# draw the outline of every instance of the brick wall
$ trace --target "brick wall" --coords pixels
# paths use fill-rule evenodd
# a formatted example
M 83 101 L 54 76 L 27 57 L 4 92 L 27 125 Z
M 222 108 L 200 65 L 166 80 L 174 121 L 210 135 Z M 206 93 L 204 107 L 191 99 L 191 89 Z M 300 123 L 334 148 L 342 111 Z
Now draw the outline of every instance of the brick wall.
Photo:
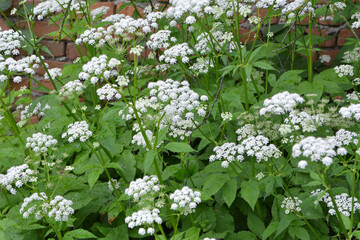
M 52 37 L 47 34 L 58 30 L 58 27 L 53 24 L 49 24 L 47 20 L 42 21 L 35 21 L 34 26 L 34 32 L 39 37 L 44 37 L 40 43 L 48 48 L 53 57 L 47 53 L 42 52 L 46 59 L 45 62 L 49 64 L 49 68 L 62 67 L 64 64 L 69 63 L 77 58 L 78 54 L 74 43 L 67 38 L 60 41 L 54 41 L 53 37 Z M 339 51 L 339 48 L 345 44 L 347 38 L 353 36 L 351 31 L 343 24 L 335 23 L 331 21 L 321 21 L 318 17 L 313 30 L 313 34 L 331 38 L 325 42 L 321 46 L 323 50 L 320 55 L 325 54 L 330 55 L 333 59 Z M 104 17 L 117 13 L 120 7 L 127 0 L 117 0 L 119 1 L 97 2 L 90 7 L 93 9 L 103 6 L 110 7 Z M 241 24 L 240 33 L 246 37 L 241 38 L 244 42 L 247 38 L 247 34 L 251 34 L 252 38 L 255 33 L 253 32 L 249 33 L 250 24 L 243 21 Z M 131 16 L 134 10 L 133 6 L 128 6 L 118 12 Z M 10 19 L 19 26 L 25 26 L 25 24 L 20 22 L 12 16 L 10 14 L 10 9 L 6 13 Z M 0 17 L 0 27 L 5 30 L 10 28 L 3 17 Z M 20 84 L 14 84 L 14 87 L 19 88 L 23 86 L 29 87 L 29 81 L 24 81 Z M 278 18 L 273 18 L 270 24 L 279 24 L 284 23 Z M 265 17 L 267 9 L 260 9 L 260 17 Z M 46 79 L 41 82 L 46 86 L 51 88 L 51 83 Z M 143 3 L 139 5 L 139 11 L 143 14 L 143 9 L 147 3 Z M 300 24 L 305 27 L 308 23 L 308 19 L 306 17 Z M 20 0 L 13 0 L 13 6 L 17 6 Z M 159 3 L 166 4 L 168 0 L 159 0 Z M 44 69 L 40 69 L 38 74 L 43 74 L 45 73 Z M 356 34 L 360 35 L 360 30 L 356 30 Z M 22 51 L 23 56 L 27 54 Z M 35 2 L 40 2 L 39 0 L 35 0 Z M 42 79 L 40 75 L 38 79 Z M 253 11 L 257 13 L 256 9 Z M 42 94 L 40 91 L 38 94 Z M 32 2 L 32 0 L 27 1 Z

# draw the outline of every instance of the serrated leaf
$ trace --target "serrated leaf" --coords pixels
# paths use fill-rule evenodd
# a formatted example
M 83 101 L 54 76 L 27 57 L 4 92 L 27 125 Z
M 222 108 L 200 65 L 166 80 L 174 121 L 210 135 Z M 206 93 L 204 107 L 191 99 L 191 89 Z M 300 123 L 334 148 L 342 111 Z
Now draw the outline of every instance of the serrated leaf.
M 291 215 L 284 215 L 286 216 L 282 217 L 279 223 L 278 228 L 276 232 L 276 233 L 275 237 L 279 236 L 284 230 L 288 228 L 291 223 L 296 217 L 297 216 Z
M 289 229 L 289 233 L 292 237 L 293 238 L 297 237 L 298 238 L 302 240 L 310 240 L 310 236 L 308 232 L 305 228 L 299 227 L 290 227 Z
M 229 208 L 235 199 L 237 191 L 237 183 L 236 179 L 230 179 L 232 180 L 228 181 L 224 184 L 222 193 L 226 204 L 227 204 Z
M 267 227 L 263 233 L 262 236 L 262 240 L 264 240 L 268 238 L 273 234 L 275 233 L 278 228 L 279 224 L 280 223 L 276 221 L 272 221 Z
M 203 188 L 204 195 L 209 197 L 213 195 L 218 192 L 225 183 L 229 180 L 229 176 L 225 174 L 217 173 L 216 174 L 212 174 L 207 177 L 204 183 Z
M 97 169 L 92 169 L 88 170 L 89 172 L 88 177 L 87 175 L 87 180 L 89 184 L 90 188 L 90 189 L 94 186 L 98 179 L 100 175 L 103 171 L 103 169 L 99 168 L 95 168 Z
M 189 152 L 193 152 L 195 151 L 189 144 L 181 142 L 171 142 L 165 146 L 165 150 L 166 149 L 172 152 L 185 153 Z
M 241 197 L 248 203 L 253 210 L 254 210 L 254 208 L 260 193 L 258 182 L 255 181 L 251 179 L 248 181 L 243 181 L 241 184 L 241 189 L 240 194 L 241 192 Z
M 264 70 L 272 70 L 279 71 L 273 67 L 268 63 L 264 61 L 260 61 L 252 63 L 253 66 Z
M 69 239 L 77 238 L 80 239 L 86 239 L 93 238 L 97 239 L 97 237 L 95 235 L 88 231 L 83 229 L 77 229 L 66 233 L 64 236 L 64 240 Z
M 153 164 L 155 158 L 157 154 L 157 151 L 153 149 L 149 151 L 148 150 L 145 154 L 144 161 L 144 172 L 147 173 L 148 173 L 148 172 L 150 168 Z
M 261 219 L 255 215 L 250 213 L 247 218 L 247 224 L 249 229 L 259 237 L 261 237 L 263 233 L 265 230 L 265 226 Z
M 5 11 L 9 9 L 12 5 L 12 1 L 10 0 L 0 0 L 0 9 L 3 11 Z

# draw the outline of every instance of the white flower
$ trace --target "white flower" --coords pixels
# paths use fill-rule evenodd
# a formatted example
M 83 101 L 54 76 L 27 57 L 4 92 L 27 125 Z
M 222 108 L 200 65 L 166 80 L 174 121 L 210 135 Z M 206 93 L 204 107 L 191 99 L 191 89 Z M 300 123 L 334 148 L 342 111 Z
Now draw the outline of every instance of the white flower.
M 29 112 L 32 107 L 32 103 L 29 104 L 31 105 L 26 106 L 22 112 L 21 110 L 20 116 L 21 114 L 20 119 L 23 120 L 24 120 L 33 116 L 36 116 L 41 117 L 45 115 L 45 111 L 48 109 L 50 109 L 50 106 L 47 104 L 45 104 L 45 105 L 40 102 L 38 102 L 36 106 L 33 108 L 32 112 L 29 113 Z
M 330 63 L 331 59 L 331 56 L 329 55 L 321 55 L 319 58 L 321 63 Z
M 297 197 L 292 198 L 290 197 L 285 197 L 283 201 L 282 202 L 281 208 L 285 208 L 285 214 L 288 214 L 292 212 L 299 212 L 301 211 L 300 204 L 303 202 Z
M 135 201 L 139 201 L 140 198 L 148 193 L 152 193 L 153 194 L 159 191 L 160 191 L 160 186 L 158 182 L 158 178 L 157 177 L 153 175 L 154 176 L 145 176 L 134 181 L 130 182 L 129 188 L 125 189 L 125 194 L 129 196 L 133 196 L 133 197 Z
M 233 116 L 231 112 L 223 112 L 222 114 L 221 112 L 221 117 L 223 120 L 224 121 L 230 120 L 228 121 L 232 120 Z
M 85 122 L 87 121 L 77 121 L 79 122 L 75 122 L 69 125 L 68 128 L 67 132 L 66 132 L 62 134 L 62 138 L 68 138 L 68 140 L 70 143 L 79 138 L 81 142 L 85 142 L 88 138 L 92 136 L 92 132 L 89 129 L 89 125 Z
M 341 65 L 334 68 L 334 69 L 336 73 L 337 73 L 339 77 L 348 76 L 353 76 L 354 74 L 354 67 L 351 65 Z
M 264 115 L 268 112 L 269 112 L 276 115 L 281 115 L 291 111 L 297 104 L 298 103 L 303 103 L 305 100 L 299 95 L 295 93 L 290 93 L 286 91 L 281 93 L 276 94 L 272 97 L 264 100 L 264 108 L 260 109 L 260 115 Z
M 30 169 L 28 165 L 24 164 L 19 166 L 14 166 L 8 169 L 6 175 L 0 174 L 0 186 L 3 188 L 8 190 L 12 194 L 16 194 L 16 190 L 13 185 L 14 183 L 17 188 L 18 188 L 22 187 L 24 183 L 25 184 L 29 182 L 37 182 L 37 178 L 34 171 Z
M 152 209 L 154 210 L 143 209 L 133 213 L 132 215 L 125 218 L 125 223 L 127 223 L 129 228 L 131 228 L 131 229 L 135 227 L 142 226 L 147 227 L 147 233 L 151 235 L 155 233 L 154 227 L 150 227 L 155 223 L 160 224 L 162 223 L 162 219 L 159 215 L 160 211 L 156 208 Z M 139 228 L 138 232 L 141 236 L 146 234 L 146 232 L 145 228 L 141 227 L 142 228 Z
M 102 87 L 98 89 L 97 90 L 96 92 L 99 97 L 100 100 L 108 100 L 108 101 L 116 99 L 120 99 L 121 98 L 121 94 L 113 87 L 116 87 L 116 85 L 113 85 L 107 84 Z
M 308 164 L 306 160 L 301 160 L 300 162 L 299 160 L 298 166 L 299 168 L 304 169 L 305 169 Z
M 53 136 L 40 133 L 35 133 L 31 136 L 33 137 L 28 137 L 26 141 L 26 147 L 31 149 L 36 152 L 45 153 L 47 152 L 49 147 L 52 147 L 56 145 L 57 144 L 57 140 L 53 138 Z
M 197 191 L 193 191 L 193 190 L 186 186 L 185 186 L 181 189 L 175 190 L 175 192 L 171 194 L 170 195 L 170 199 L 172 203 L 171 205 L 171 209 L 174 210 L 179 211 L 184 215 L 188 215 L 189 213 L 193 213 L 198 204 L 201 203 L 201 193 Z

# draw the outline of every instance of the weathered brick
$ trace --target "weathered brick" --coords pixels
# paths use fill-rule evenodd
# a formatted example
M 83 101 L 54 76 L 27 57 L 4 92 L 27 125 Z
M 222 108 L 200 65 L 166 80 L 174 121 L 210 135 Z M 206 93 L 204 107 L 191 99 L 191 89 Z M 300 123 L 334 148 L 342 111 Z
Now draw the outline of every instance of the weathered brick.
M 328 55 L 332 58 L 331 59 L 329 63 L 322 63 L 327 66 L 328 66 L 332 65 L 333 61 L 334 60 L 336 56 L 339 51 L 340 50 L 325 50 L 327 51 L 323 51 L 320 53 L 320 57 L 322 55 Z
M 71 63 L 69 62 L 62 62 L 54 60 L 45 60 L 45 64 L 46 63 L 50 66 L 48 67 L 49 69 L 54 68 L 63 68 L 63 66 L 67 63 Z M 39 68 L 37 73 L 40 75 L 44 75 L 45 73 L 45 69 L 42 67 Z
M 123 14 L 127 16 L 132 16 L 135 9 L 132 5 L 130 5 L 119 11 L 120 6 L 124 4 L 125 3 L 118 3 L 116 7 L 116 12 L 120 13 L 118 14 Z M 145 13 L 144 15 L 144 9 L 140 7 L 137 7 L 138 10 L 142 18 L 143 16 L 144 18 Z
M 19 90 L 20 88 L 26 86 L 24 87 L 29 88 L 30 84 L 30 80 L 26 77 L 23 77 L 21 82 L 19 83 L 14 83 L 12 79 L 10 79 L 10 88 L 15 90 Z
M 75 60 L 78 56 L 79 58 L 79 54 L 76 47 L 75 43 L 71 42 L 69 42 L 68 44 L 67 42 L 66 50 L 66 54 L 67 58 L 71 60 Z M 80 45 L 80 50 L 83 56 L 86 55 L 86 50 L 84 46 L 82 45 Z
M 355 37 L 351 30 L 347 29 L 342 29 L 338 35 L 337 44 L 339 46 L 343 46 L 346 42 L 346 38 Z M 355 32 L 359 37 L 360 33 L 360 29 L 354 29 Z
M 312 30 L 312 34 L 318 36 L 325 37 L 325 38 L 329 37 L 327 33 L 326 29 L 320 29 L 320 30 L 317 28 L 313 28 Z M 336 38 L 334 35 L 334 37 L 330 39 L 325 41 L 325 42 L 319 44 L 319 46 L 326 47 L 334 47 L 336 44 Z M 309 33 L 309 29 L 306 29 L 306 33 L 310 34 Z
M 0 18 L 0 26 L 2 30 L 8 30 L 12 28 L 8 26 L 7 27 L 6 20 L 4 18 Z
M 240 40 L 242 43 L 249 42 L 250 42 L 254 41 L 256 33 L 256 31 L 251 31 L 250 29 L 240 28 L 240 33 L 241 37 Z M 261 31 L 259 34 L 259 39 L 261 36 Z
M 52 41 L 48 40 L 43 40 L 39 42 L 41 45 L 47 47 L 54 57 L 60 57 L 65 55 L 65 42 L 61 41 L 61 42 Z M 40 54 L 47 57 L 51 56 L 51 55 L 43 51 L 40 51 Z
M 97 2 L 90 6 L 91 10 L 93 10 L 100 7 L 109 7 L 109 9 L 103 16 L 102 14 L 102 18 L 105 18 L 109 16 L 114 14 L 115 12 L 115 6 L 113 2 Z
M 268 11 L 269 11 L 268 9 L 260 8 L 258 13 L 258 10 L 255 10 L 255 14 L 253 15 L 258 16 L 258 15 L 263 19 L 265 18 Z M 275 17 L 268 16 L 268 20 L 271 17 L 271 19 L 270 24 L 277 24 L 278 22 L 278 18 Z

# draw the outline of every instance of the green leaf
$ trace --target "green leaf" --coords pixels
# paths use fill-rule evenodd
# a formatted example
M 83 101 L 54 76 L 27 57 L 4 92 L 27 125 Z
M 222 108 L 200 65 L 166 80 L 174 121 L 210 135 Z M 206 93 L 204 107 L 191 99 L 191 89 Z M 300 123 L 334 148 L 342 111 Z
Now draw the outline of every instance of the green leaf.
M 349 230 L 350 230 L 351 226 L 350 228 L 351 225 L 350 218 L 346 216 L 341 213 L 340 213 L 342 220 L 346 229 Z
M 90 188 L 90 189 L 94 186 L 100 175 L 103 171 L 103 169 L 99 168 L 95 169 L 91 169 L 87 171 L 89 171 L 88 177 L 87 175 L 87 180 L 89 184 Z
M 284 215 L 286 216 L 282 217 L 279 223 L 278 229 L 277 229 L 275 237 L 279 236 L 284 230 L 288 228 L 291 223 L 296 217 L 295 215 L 290 214 L 288 215 Z
M 12 1 L 10 0 L 0 0 L 0 9 L 3 11 L 5 11 L 9 9 L 12 5 Z
M 180 142 L 173 142 L 168 144 L 164 147 L 168 150 L 172 152 L 185 153 L 189 152 L 193 152 L 195 151 L 189 144 Z
M 210 197 L 219 191 L 224 184 L 229 180 L 229 176 L 225 174 L 217 173 L 216 174 L 212 174 L 207 177 L 204 183 L 203 187 L 203 191 L 205 198 Z
M 258 182 L 255 181 L 251 179 L 248 181 L 243 181 L 241 184 L 241 189 L 240 194 L 241 192 L 241 197 L 248 203 L 253 210 L 254 210 L 254 208 L 260 193 Z
M 249 229 L 259 237 L 261 237 L 263 233 L 265 230 L 265 226 L 261 219 L 256 216 L 255 215 L 250 213 L 247 218 L 247 224 Z
M 236 179 L 232 179 L 229 181 L 227 181 L 223 187 L 223 192 L 222 190 L 224 201 L 225 199 L 225 201 L 229 208 L 235 199 L 237 191 L 237 183 Z
M 148 150 L 145 154 L 144 163 L 144 172 L 147 173 L 148 173 L 148 172 L 150 168 L 153 164 L 155 158 L 157 154 L 157 151 L 153 149 L 149 151 Z
M 357 230 L 353 232 L 353 236 L 354 236 L 358 239 L 360 239 L 360 231 L 358 230 Z
M 272 70 L 279 71 L 273 67 L 268 63 L 264 61 L 260 61 L 252 63 L 252 65 L 263 70 Z
M 290 227 L 289 229 L 289 233 L 292 237 L 293 238 L 297 237 L 298 238 L 302 240 L 310 240 L 310 237 L 308 232 L 305 228 L 299 227 Z
M 254 233 L 247 231 L 241 231 L 236 234 L 236 238 L 233 239 L 236 240 L 234 239 L 238 240 L 256 240 L 258 239 Z
M 274 233 L 275 233 L 278 228 L 279 224 L 280 223 L 276 221 L 272 221 L 267 227 L 263 233 L 262 236 L 262 240 L 264 240 L 268 238 Z
M 67 239 L 74 239 L 72 238 L 85 239 L 93 238 L 97 239 L 97 237 L 95 235 L 88 231 L 83 229 L 77 229 L 66 233 L 64 236 L 64 240 Z

